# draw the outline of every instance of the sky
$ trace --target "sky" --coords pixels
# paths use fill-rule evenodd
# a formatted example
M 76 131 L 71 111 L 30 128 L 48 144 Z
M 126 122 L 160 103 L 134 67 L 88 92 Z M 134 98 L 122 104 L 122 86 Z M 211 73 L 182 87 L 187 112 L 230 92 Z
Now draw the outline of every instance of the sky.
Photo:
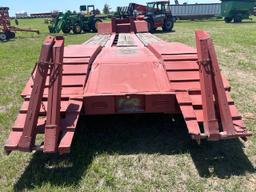
M 105 3 L 109 4 L 113 11 L 115 11 L 117 6 L 126 6 L 131 2 L 142 4 L 144 4 L 147 2 L 152 1 L 154 0 L 0 0 L 0 7 L 2 6 L 6 6 L 10 8 L 10 16 L 14 16 L 16 12 L 28 12 L 28 14 L 42 12 L 48 12 L 53 10 L 64 11 L 71 10 L 75 10 L 79 11 L 80 4 L 81 5 L 85 5 L 94 4 L 96 8 L 102 10 Z M 180 4 L 185 2 L 190 3 L 215 3 L 220 1 L 218 0 L 179 0 Z M 170 0 L 171 4 L 174 4 L 174 0 Z

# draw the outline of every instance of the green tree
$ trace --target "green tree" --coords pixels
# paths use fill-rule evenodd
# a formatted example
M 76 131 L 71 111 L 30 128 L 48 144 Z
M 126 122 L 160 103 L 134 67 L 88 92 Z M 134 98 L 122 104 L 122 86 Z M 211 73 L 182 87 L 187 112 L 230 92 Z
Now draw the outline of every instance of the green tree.
M 105 14 L 109 14 L 111 9 L 109 5 L 107 4 L 105 4 L 103 10 L 104 15 Z

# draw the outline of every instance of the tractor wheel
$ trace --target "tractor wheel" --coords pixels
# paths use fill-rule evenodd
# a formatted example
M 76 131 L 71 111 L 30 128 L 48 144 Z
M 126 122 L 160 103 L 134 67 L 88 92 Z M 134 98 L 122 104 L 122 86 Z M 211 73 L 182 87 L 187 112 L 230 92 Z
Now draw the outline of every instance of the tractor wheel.
M 62 27 L 62 32 L 66 34 L 69 33 L 70 33 L 71 29 L 69 25 L 66 25 Z
M 225 17 L 224 19 L 225 23 L 229 23 L 234 19 L 231 17 Z
M 96 20 L 93 25 L 92 30 L 93 32 L 97 32 L 98 30 L 98 25 L 97 27 L 98 23 L 103 22 L 100 20 Z
M 148 29 L 150 33 L 156 32 L 155 31 L 156 29 L 152 21 L 147 21 L 148 25 Z
M 165 20 L 165 21 L 162 28 L 164 32 L 171 32 L 173 28 L 174 24 L 172 20 L 168 19 L 170 20 Z
M 8 38 L 7 34 L 3 33 L 0 33 L 0 41 L 7 41 L 8 39 Z
M 242 21 L 242 17 L 238 15 L 234 17 L 234 23 L 241 23 Z
M 80 25 L 79 24 L 75 24 L 75 26 L 73 28 L 73 33 L 76 34 L 80 34 L 82 31 L 82 29 Z

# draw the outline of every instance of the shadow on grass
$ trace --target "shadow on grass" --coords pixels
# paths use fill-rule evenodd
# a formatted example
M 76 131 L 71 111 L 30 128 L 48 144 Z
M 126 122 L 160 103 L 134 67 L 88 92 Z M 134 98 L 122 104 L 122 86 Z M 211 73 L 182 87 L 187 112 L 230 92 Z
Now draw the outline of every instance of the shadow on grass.
M 39 153 L 35 153 L 29 165 L 25 170 L 17 182 L 14 187 L 14 191 L 21 191 L 25 189 L 32 189 L 35 187 L 39 187 L 46 183 L 53 185 L 64 186 L 74 186 L 78 184 L 81 178 L 86 174 L 87 170 L 96 155 L 103 153 L 111 154 L 116 153 L 122 155 L 143 153 L 152 154 L 156 153 L 169 155 L 186 153 L 190 153 L 196 167 L 201 177 L 208 177 L 213 174 L 221 178 L 225 178 L 234 175 L 243 175 L 247 172 L 253 172 L 254 168 L 242 150 L 242 143 L 238 140 L 209 143 L 206 142 L 199 146 L 192 142 L 186 131 L 185 125 L 183 119 L 179 116 L 175 116 L 175 123 L 168 115 L 131 115 L 129 116 L 110 116 L 84 117 L 80 118 L 78 127 L 72 147 L 72 153 L 65 156 L 49 155 Z

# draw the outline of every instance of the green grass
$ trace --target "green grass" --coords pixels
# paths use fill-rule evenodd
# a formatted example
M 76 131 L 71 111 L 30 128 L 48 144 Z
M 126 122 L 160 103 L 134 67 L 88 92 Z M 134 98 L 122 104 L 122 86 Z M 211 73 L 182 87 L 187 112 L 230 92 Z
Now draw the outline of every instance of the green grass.
M 15 152 L 6 157 L 1 146 L 0 153 L 0 191 L 256 191 L 256 137 L 251 137 L 246 143 L 236 140 L 217 142 L 206 142 L 199 146 L 193 145 L 185 130 L 182 120 L 173 123 L 171 117 L 163 115 L 153 115 L 145 116 L 138 116 L 88 117 L 80 119 L 78 129 L 74 141 L 71 154 L 61 157 L 57 155 L 47 155 L 39 153 L 29 154 Z M 248 129 L 252 131 L 256 131 L 256 55 L 255 51 L 256 45 L 256 17 L 253 21 L 240 24 L 226 24 L 222 21 L 178 22 L 175 26 L 175 33 L 156 33 L 159 37 L 169 41 L 178 41 L 195 46 L 194 31 L 199 28 L 208 31 L 212 35 L 223 72 L 232 85 L 232 95 L 240 111 L 243 115 Z M 41 18 L 31 20 L 20 20 L 20 25 L 40 29 L 41 35 L 30 33 L 18 33 L 15 40 L 0 44 L 0 142 L 2 147 L 16 116 L 22 101 L 19 95 L 23 88 L 37 59 L 43 39 L 47 34 L 47 26 Z M 65 35 L 66 44 L 82 43 L 94 34 Z

